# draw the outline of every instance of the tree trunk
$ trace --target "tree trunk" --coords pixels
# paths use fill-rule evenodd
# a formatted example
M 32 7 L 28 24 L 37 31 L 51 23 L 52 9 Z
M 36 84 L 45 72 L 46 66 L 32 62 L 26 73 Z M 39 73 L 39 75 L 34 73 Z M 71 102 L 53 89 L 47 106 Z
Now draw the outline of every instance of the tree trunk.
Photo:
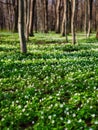
M 29 34 L 30 36 L 34 36 L 33 28 L 34 22 L 34 12 L 35 8 L 36 0 L 31 0 L 30 7 L 30 19 L 29 30 Z
M 60 33 L 60 6 L 61 0 L 57 0 L 56 3 L 56 33 Z
M 76 43 L 75 30 L 75 14 L 76 4 L 76 0 L 72 0 L 72 20 L 71 18 L 72 22 L 71 20 L 71 26 L 72 38 L 72 43 L 75 44 Z
M 19 13 L 18 24 L 18 28 L 20 41 L 21 52 L 24 53 L 28 52 L 27 51 L 26 42 L 24 30 L 25 30 L 24 27 L 24 0 L 19 0 Z
M 25 7 L 27 7 L 26 20 L 26 40 L 30 39 L 29 38 L 29 27 L 30 15 L 30 0 L 27 0 L 27 6 Z
M 72 1 L 68 0 L 68 33 L 71 33 L 71 19 L 72 13 L 71 2 Z
M 12 31 L 14 32 L 18 32 L 18 0 L 12 0 L 13 10 L 14 14 L 13 12 L 13 18 L 14 16 L 13 21 L 13 27 Z
M 85 9 L 85 21 L 84 26 L 84 30 L 86 34 L 87 37 L 87 34 L 88 22 L 87 23 L 88 19 L 88 0 L 86 0 L 84 1 Z
M 48 0 L 44 0 L 44 7 L 43 5 L 44 11 L 43 9 L 44 15 L 44 32 L 47 33 L 48 33 Z
M 88 32 L 87 37 L 89 37 L 91 32 L 91 28 L 92 18 L 92 8 L 93 0 L 88 0 Z
M 96 34 L 96 39 L 98 39 L 98 28 Z
M 63 15 L 62 28 L 62 36 L 66 36 L 66 42 L 68 42 L 67 33 L 67 21 L 68 23 L 67 18 L 67 0 L 64 0 L 64 8 Z

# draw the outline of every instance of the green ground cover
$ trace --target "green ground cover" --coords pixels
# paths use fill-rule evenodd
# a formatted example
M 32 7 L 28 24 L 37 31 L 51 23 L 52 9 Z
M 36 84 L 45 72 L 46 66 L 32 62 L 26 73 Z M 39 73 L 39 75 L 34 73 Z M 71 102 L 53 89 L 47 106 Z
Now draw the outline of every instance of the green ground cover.
M 78 41 L 77 39 L 78 44 L 74 46 L 65 43 L 64 38 L 57 34 L 52 33 L 48 34 L 35 34 L 35 37 L 31 38 L 27 44 L 28 48 L 28 54 L 21 54 L 19 51 L 20 47 L 19 46 L 18 34 L 6 33 L 0 33 L 0 126 L 1 130 L 34 130 L 94 130 L 98 130 L 98 41 L 94 37 L 96 36 L 92 35 L 88 40 L 84 36 L 77 34 Z M 71 37 L 69 34 L 69 42 L 71 42 Z

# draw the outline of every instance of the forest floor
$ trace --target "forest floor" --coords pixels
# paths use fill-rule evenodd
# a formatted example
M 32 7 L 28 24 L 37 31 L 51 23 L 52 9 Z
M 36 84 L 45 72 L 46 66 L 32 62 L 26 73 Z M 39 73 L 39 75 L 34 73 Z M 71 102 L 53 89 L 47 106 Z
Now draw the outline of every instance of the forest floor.
M 40 34 L 42 33 L 35 34 L 35 37 L 31 37 L 27 45 L 28 49 L 28 53 L 24 54 L 20 53 L 20 48 L 19 43 L 18 34 L 0 32 L 0 126 L 1 130 L 24 130 L 60 130 L 98 130 L 98 42 L 95 38 L 95 35 L 91 35 L 90 39 L 86 39 L 85 35 L 77 33 L 77 44 L 73 46 L 71 43 L 71 35 L 68 36 L 69 40 L 68 44 L 65 43 L 65 37 L 61 37 L 60 35 L 52 33 L 46 34 Z

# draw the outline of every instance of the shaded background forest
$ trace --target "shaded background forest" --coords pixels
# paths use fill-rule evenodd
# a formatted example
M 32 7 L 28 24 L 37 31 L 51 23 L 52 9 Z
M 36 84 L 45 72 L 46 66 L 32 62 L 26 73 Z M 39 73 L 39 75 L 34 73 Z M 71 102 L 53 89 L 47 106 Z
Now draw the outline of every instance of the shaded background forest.
M 64 5 L 63 0 L 45 0 L 47 1 L 41 0 L 33 0 L 33 2 L 32 3 L 33 23 L 33 27 L 36 32 L 39 31 L 44 32 L 51 31 L 55 31 L 58 33 L 60 33 L 62 29 L 63 14 L 64 10 Z M 0 29 L 3 30 L 10 30 L 16 32 L 17 32 L 18 28 L 18 0 L 0 0 Z M 79 31 L 84 31 L 85 29 L 86 19 L 88 19 L 87 12 L 88 5 L 86 5 L 86 0 L 77 0 L 76 3 L 76 13 L 75 20 L 76 30 Z M 98 24 L 97 26 L 98 20 L 98 0 L 93 0 L 92 5 L 92 27 L 91 27 L 93 31 L 96 31 Z M 70 32 L 71 23 L 70 19 L 71 19 L 72 8 L 71 7 L 71 1 L 69 0 L 67 0 L 67 9 L 68 7 L 67 14 L 67 18 L 69 30 Z M 31 6 L 30 2 L 32 1 L 29 0 L 29 5 L 26 6 Z M 24 1 L 27 2 L 28 0 Z M 48 25 L 47 26 L 47 27 L 44 26 Z M 46 9 L 46 14 L 45 12 Z M 30 22 L 30 19 L 29 20 Z

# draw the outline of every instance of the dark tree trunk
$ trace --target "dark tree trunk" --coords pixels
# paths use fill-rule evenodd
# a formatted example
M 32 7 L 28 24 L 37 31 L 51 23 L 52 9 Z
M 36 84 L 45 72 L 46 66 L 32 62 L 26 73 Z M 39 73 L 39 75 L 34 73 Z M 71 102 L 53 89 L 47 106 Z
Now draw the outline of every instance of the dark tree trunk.
M 19 12 L 18 25 L 19 34 L 20 42 L 21 51 L 22 53 L 26 53 L 27 52 L 26 41 L 25 37 L 25 33 L 24 30 L 25 32 L 24 25 L 24 0 L 19 0 Z
M 34 22 L 34 13 L 36 2 L 36 0 L 31 0 L 30 7 L 30 19 L 29 30 L 29 34 L 30 36 L 34 36 L 34 30 L 33 32 L 34 28 L 33 30 Z

